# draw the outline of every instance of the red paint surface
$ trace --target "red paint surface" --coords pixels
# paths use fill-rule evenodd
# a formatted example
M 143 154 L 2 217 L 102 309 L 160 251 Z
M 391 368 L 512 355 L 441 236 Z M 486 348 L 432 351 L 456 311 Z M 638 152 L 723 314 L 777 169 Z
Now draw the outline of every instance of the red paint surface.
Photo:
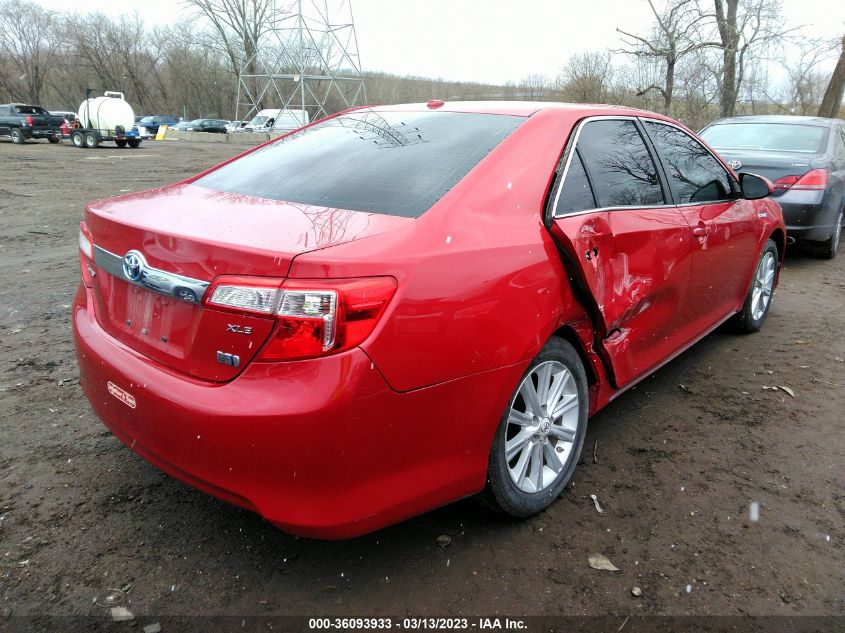
M 207 281 L 226 274 L 298 279 L 393 276 L 398 290 L 371 335 L 357 348 L 317 359 L 269 363 L 247 362 L 270 332 L 272 319 L 242 315 L 237 323 L 255 328 L 251 337 L 225 332 L 233 314 L 162 298 L 100 271 L 90 288 L 81 285 L 74 304 L 73 319 L 83 387 L 100 418 L 119 438 L 155 465 L 203 490 L 256 511 L 287 531 L 328 538 L 348 537 L 375 529 L 482 490 L 493 432 L 526 366 L 555 332 L 565 329 L 580 346 L 591 377 L 591 412 L 698 339 L 741 306 L 764 241 L 777 229 L 785 232 L 778 205 L 770 200 L 590 213 L 543 225 L 544 208 L 556 165 L 575 123 L 586 116 L 643 113 L 625 109 L 546 104 L 444 104 L 438 111 L 503 112 L 528 117 L 520 127 L 418 220 L 284 203 L 210 191 L 188 183 L 90 204 L 84 215 L 96 245 L 118 254 L 138 248 L 152 266 Z M 237 369 L 216 363 L 215 349 L 238 353 L 247 360 Z M 571 288 L 566 266 L 585 281 L 590 291 L 580 302 Z M 132 410 L 108 392 L 109 381 L 136 399 Z M 705 237 L 694 235 L 700 220 L 711 228 Z M 597 247 L 601 255 L 587 262 L 583 253 Z M 122 323 L 146 323 L 147 335 Z M 570 263 L 564 266 L 558 247 L 568 249 Z M 422 110 L 426 103 L 389 109 Z

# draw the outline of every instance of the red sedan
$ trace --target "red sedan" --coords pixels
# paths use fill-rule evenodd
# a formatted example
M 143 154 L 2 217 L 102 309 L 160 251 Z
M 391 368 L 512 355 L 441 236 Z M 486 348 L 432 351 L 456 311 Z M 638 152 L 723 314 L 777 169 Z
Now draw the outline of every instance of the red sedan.
M 689 130 L 666 117 L 630 108 L 562 104 L 431 102 L 352 110 L 315 123 L 175 185 L 93 203 L 86 208 L 79 236 L 82 281 L 73 307 L 73 324 L 83 387 L 97 414 L 114 434 L 145 459 L 191 485 L 259 513 L 287 532 L 326 538 L 356 536 L 479 492 L 504 513 L 527 517 L 551 505 L 573 475 L 590 415 L 729 319 L 744 333 L 760 329 L 769 309 L 786 243 L 784 223 L 769 182 L 751 174 L 735 174 Z

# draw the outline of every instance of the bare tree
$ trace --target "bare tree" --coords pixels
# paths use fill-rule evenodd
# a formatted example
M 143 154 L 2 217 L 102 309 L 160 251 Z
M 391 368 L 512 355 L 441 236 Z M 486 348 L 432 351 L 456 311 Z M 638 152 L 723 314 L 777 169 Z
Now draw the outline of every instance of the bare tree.
M 34 103 L 39 103 L 50 72 L 54 64 L 61 45 L 57 25 L 57 14 L 40 6 L 18 0 L 6 0 L 0 4 L 0 50 L 7 59 L 8 69 L 19 74 L 18 79 L 22 84 L 27 99 Z M 6 83 L 11 83 L 7 75 Z
M 833 118 L 837 117 L 843 101 L 843 93 L 845 93 L 845 36 L 843 36 L 841 52 L 825 92 L 818 112 L 818 116 Z
M 541 100 L 545 97 L 549 83 L 548 79 L 543 74 L 530 74 L 521 80 L 518 87 L 518 92 L 522 98 L 529 100 Z
M 749 66 L 758 59 L 762 50 L 775 40 L 785 37 L 790 32 L 779 25 L 780 11 L 780 4 L 778 0 L 713 0 L 722 61 L 720 72 L 720 97 L 722 117 L 731 117 L 734 113 L 738 97 Z
M 236 75 L 240 73 L 243 66 L 246 75 L 256 74 L 256 64 L 258 49 L 262 36 L 271 26 L 274 4 L 273 0 L 182 0 L 186 6 L 193 9 L 210 23 L 222 49 L 225 53 L 232 70 Z M 252 86 L 253 97 L 257 97 L 255 93 L 255 85 Z
M 697 0 L 669 0 L 663 10 L 658 10 L 652 0 L 646 0 L 656 20 L 650 37 L 645 37 L 617 29 L 628 48 L 615 51 L 643 59 L 652 60 L 661 64 L 664 72 L 661 84 L 653 83 L 639 90 L 641 95 L 652 90 L 659 92 L 663 98 L 662 113 L 670 114 L 675 86 L 675 77 L 676 69 L 681 60 L 689 54 L 707 47 L 714 47 L 720 44 L 715 41 L 703 41 L 700 37 L 701 27 L 708 17 L 701 11 Z
M 606 101 L 610 92 L 614 71 L 611 61 L 611 56 L 609 52 L 600 52 L 593 51 L 573 55 L 567 62 L 558 77 L 558 88 L 567 101 L 586 103 L 602 103 Z

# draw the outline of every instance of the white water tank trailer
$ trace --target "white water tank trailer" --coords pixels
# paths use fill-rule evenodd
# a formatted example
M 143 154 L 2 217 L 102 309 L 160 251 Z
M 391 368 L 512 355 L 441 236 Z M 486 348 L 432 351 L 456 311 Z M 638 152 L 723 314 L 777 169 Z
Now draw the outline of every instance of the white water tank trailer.
M 134 112 L 131 106 L 125 99 L 125 94 L 121 92 L 105 91 L 104 96 L 87 98 L 79 107 L 78 114 L 78 120 L 80 127 L 72 132 L 71 137 L 73 144 L 77 147 L 96 148 L 102 141 L 114 141 L 118 147 L 138 147 L 141 142 L 140 135 L 134 129 Z

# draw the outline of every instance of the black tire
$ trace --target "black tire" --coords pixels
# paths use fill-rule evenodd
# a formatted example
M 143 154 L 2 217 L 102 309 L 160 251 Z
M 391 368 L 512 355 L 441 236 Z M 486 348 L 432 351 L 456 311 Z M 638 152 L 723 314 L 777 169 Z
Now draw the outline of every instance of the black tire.
M 736 330 L 740 333 L 752 333 L 757 331 L 762 327 L 771 306 L 774 288 L 774 279 L 772 283 L 771 292 L 768 300 L 760 313 L 755 308 L 754 302 L 756 285 L 755 281 L 765 258 L 769 255 L 773 255 L 775 264 L 775 280 L 777 273 L 777 269 L 779 265 L 779 259 L 777 246 L 773 240 L 769 239 L 764 246 L 757 264 L 752 282 L 740 313 L 734 317 L 734 323 Z
M 843 216 L 843 211 L 840 211 L 835 221 L 835 227 L 833 234 L 825 241 L 820 244 L 818 252 L 819 257 L 822 259 L 830 260 L 835 258 L 841 239 Z
M 127 145 L 127 140 L 125 139 L 116 139 L 115 142 L 118 148 L 125 148 Z
M 71 141 L 74 146 L 78 148 L 85 148 L 85 141 L 83 133 L 78 131 L 74 131 L 71 135 Z
M 93 149 L 98 147 L 100 142 L 100 137 L 96 132 L 90 131 L 84 134 L 85 147 L 89 149 Z
M 48 137 L 48 139 L 49 143 L 53 144 L 57 144 L 61 142 L 61 138 L 59 137 Z
M 141 143 L 141 139 L 128 139 L 127 141 L 130 148 L 134 149 L 139 147 Z
M 25 144 L 26 139 L 22 131 L 18 128 L 13 128 L 10 132 L 11 139 L 14 144 Z
M 587 377 L 579 355 L 572 345 L 562 339 L 553 336 L 530 364 L 517 386 L 500 421 L 490 450 L 488 462 L 487 485 L 480 499 L 488 506 L 507 515 L 521 518 L 531 516 L 542 511 L 552 504 L 563 491 L 570 480 L 578 462 L 585 437 L 589 405 Z M 578 400 L 577 424 L 569 453 L 554 479 L 538 492 L 527 492 L 519 488 L 510 473 L 510 467 L 505 451 L 508 440 L 508 419 L 512 406 L 517 405 L 521 386 L 538 366 L 549 361 L 555 361 L 562 364 L 573 377 Z M 510 460 L 519 462 L 515 454 Z M 546 448 L 541 445 L 540 452 Z

